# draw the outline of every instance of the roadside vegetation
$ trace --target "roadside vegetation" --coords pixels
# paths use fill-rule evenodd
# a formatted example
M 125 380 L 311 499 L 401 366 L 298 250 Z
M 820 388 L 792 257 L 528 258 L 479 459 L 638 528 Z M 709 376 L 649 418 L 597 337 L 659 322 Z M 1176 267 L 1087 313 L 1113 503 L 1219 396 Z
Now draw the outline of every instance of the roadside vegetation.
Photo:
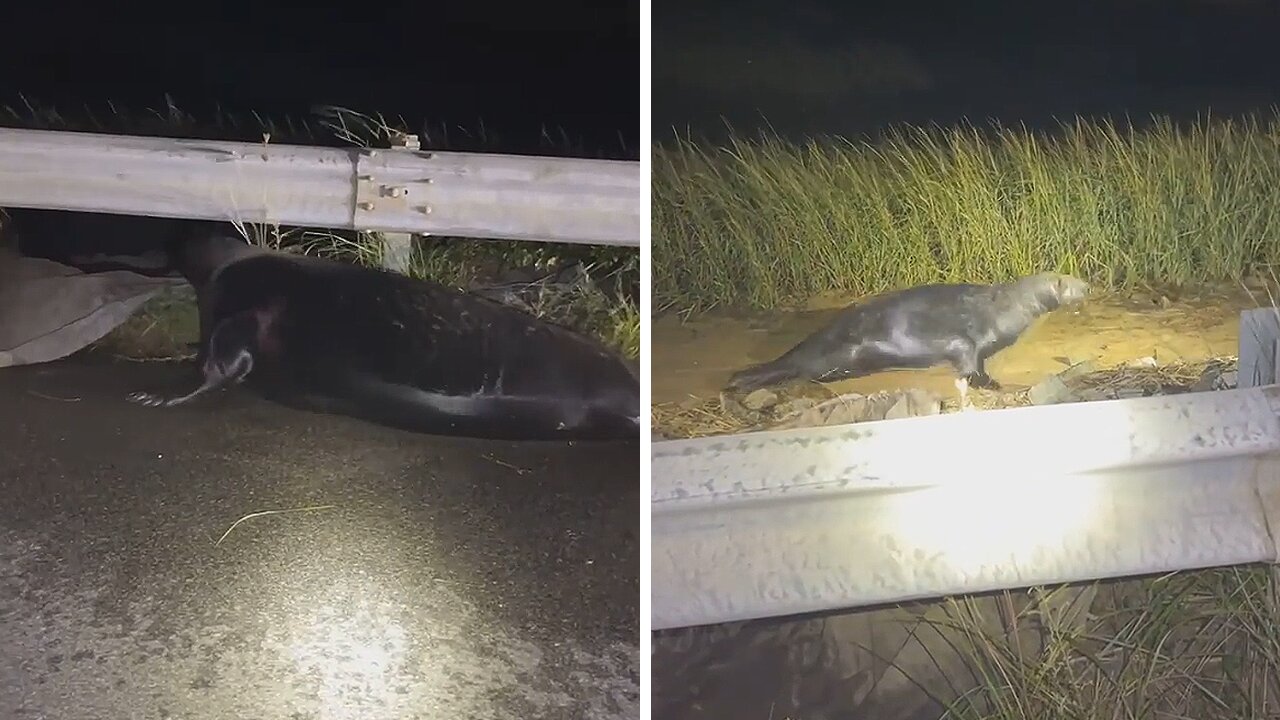
M 755 137 L 735 136 L 716 148 L 689 138 L 676 139 L 653 148 L 653 309 L 691 314 L 716 308 L 762 310 L 798 304 L 820 295 L 860 296 L 928 282 L 994 282 L 1047 269 L 1076 274 L 1104 288 L 1236 281 L 1252 273 L 1271 274 L 1280 252 L 1280 115 L 1230 120 L 1205 120 L 1182 127 L 1162 118 L 1142 127 L 1078 121 L 1048 133 L 1009 128 L 898 128 L 877 139 L 856 141 L 829 137 L 797 142 L 767 132 Z

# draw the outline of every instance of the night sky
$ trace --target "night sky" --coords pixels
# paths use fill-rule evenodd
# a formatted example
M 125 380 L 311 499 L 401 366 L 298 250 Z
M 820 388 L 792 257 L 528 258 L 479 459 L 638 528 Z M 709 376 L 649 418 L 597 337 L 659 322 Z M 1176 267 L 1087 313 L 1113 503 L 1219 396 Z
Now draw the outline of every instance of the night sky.
M 198 116 L 210 113 L 216 103 L 230 110 L 304 116 L 314 104 L 327 104 L 403 117 L 411 123 L 448 124 L 478 134 L 482 126 L 501 152 L 535 151 L 543 126 L 596 153 L 638 158 L 639 124 L 639 0 L 556 0 L 505 7 L 466 2 L 442 3 L 383 0 L 336 4 L 330 9 L 295 9 L 268 2 L 110 3 L 13 3 L 5 9 L 5 36 L 0 48 L 0 104 L 21 107 L 20 93 L 65 112 L 88 104 L 99 113 L 107 101 L 133 108 L 163 108 L 168 92 L 178 107 Z
M 1076 115 L 1144 119 L 1157 112 L 1180 119 L 1267 109 L 1280 103 L 1280 2 L 1258 0 L 1114 0 L 1110 2 L 981 2 L 793 0 L 659 0 L 653 4 L 653 89 L 655 142 L 669 137 L 673 127 L 715 137 L 728 120 L 737 130 L 752 132 L 768 123 L 785 135 L 870 133 L 896 123 L 949 125 L 966 118 L 977 124 L 991 119 L 1042 127 Z

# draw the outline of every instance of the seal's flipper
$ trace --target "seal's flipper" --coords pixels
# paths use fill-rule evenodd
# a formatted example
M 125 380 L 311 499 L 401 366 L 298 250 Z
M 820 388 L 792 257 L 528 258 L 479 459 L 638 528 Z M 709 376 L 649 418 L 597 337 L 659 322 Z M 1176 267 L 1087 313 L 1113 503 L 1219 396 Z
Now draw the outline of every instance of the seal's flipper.
M 970 386 L 988 390 L 1000 390 L 1002 386 L 982 370 L 980 370 L 966 377 Z
M 224 320 L 217 325 L 211 335 L 201 366 L 204 382 L 189 394 L 177 397 L 167 397 L 145 392 L 135 392 L 127 398 L 132 402 L 152 407 L 168 407 L 185 404 L 204 394 L 241 382 L 252 370 L 254 362 L 253 356 L 259 331 L 258 316 L 254 311 L 245 311 Z
M 1001 390 L 1001 385 L 988 374 L 985 368 L 985 357 L 979 353 L 976 358 L 975 369 L 969 373 L 966 378 L 969 384 L 973 387 L 996 391 Z
M 610 440 L 639 438 L 639 417 L 607 403 L 565 403 L 555 398 L 535 396 L 449 395 L 389 382 L 358 371 L 344 370 L 326 378 L 332 387 L 328 397 L 311 399 L 297 398 L 306 407 L 355 416 L 378 424 L 415 432 L 507 440 L 543 441 L 548 440 Z
M 801 374 L 786 357 L 779 360 L 752 366 L 734 373 L 725 386 L 727 390 L 738 392 L 750 391 L 765 387 L 779 385 L 802 378 Z

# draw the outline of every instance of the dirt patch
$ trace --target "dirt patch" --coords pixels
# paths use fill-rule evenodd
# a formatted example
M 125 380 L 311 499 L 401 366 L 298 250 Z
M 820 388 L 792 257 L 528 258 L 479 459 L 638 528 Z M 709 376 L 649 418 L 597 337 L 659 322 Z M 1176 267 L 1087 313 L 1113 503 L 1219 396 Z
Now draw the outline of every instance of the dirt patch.
M 915 388 L 897 391 L 881 391 L 868 395 L 848 393 L 832 397 L 829 390 L 815 383 L 784 390 L 759 390 L 742 400 L 722 392 L 718 398 L 653 404 L 651 427 L 656 439 L 678 439 L 747 432 L 826 426 L 956 412 L 961 410 L 958 397 L 948 398 Z M 1143 361 L 1095 371 L 1088 362 L 1070 368 L 1031 387 L 1014 391 L 969 390 L 969 410 L 987 410 L 1043 404 L 1119 399 L 1235 388 L 1237 358 L 1223 357 L 1200 362 L 1180 362 L 1160 367 Z M 768 394 L 767 402 L 751 402 L 756 394 Z

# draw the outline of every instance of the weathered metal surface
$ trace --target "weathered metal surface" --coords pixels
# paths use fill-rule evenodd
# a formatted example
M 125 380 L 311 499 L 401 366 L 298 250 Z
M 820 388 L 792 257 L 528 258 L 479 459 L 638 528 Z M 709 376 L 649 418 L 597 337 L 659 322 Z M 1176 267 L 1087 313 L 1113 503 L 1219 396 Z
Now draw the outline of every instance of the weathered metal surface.
M 0 207 L 20 207 L 248 222 L 465 237 L 637 246 L 641 240 L 639 162 L 420 151 L 409 149 L 347 149 L 26 130 L 0 129 Z
M 1274 383 L 1280 375 L 1280 366 L 1277 362 L 1277 345 L 1280 341 L 1280 315 L 1272 306 L 1242 310 L 1238 338 L 1238 383 L 1241 388 L 1262 386 Z
M 720 622 L 1028 586 L 1275 559 L 1265 498 L 1273 495 L 1280 444 L 1279 389 L 1266 388 L 956 414 L 855 425 L 653 443 L 652 472 L 652 612 L 654 629 Z

